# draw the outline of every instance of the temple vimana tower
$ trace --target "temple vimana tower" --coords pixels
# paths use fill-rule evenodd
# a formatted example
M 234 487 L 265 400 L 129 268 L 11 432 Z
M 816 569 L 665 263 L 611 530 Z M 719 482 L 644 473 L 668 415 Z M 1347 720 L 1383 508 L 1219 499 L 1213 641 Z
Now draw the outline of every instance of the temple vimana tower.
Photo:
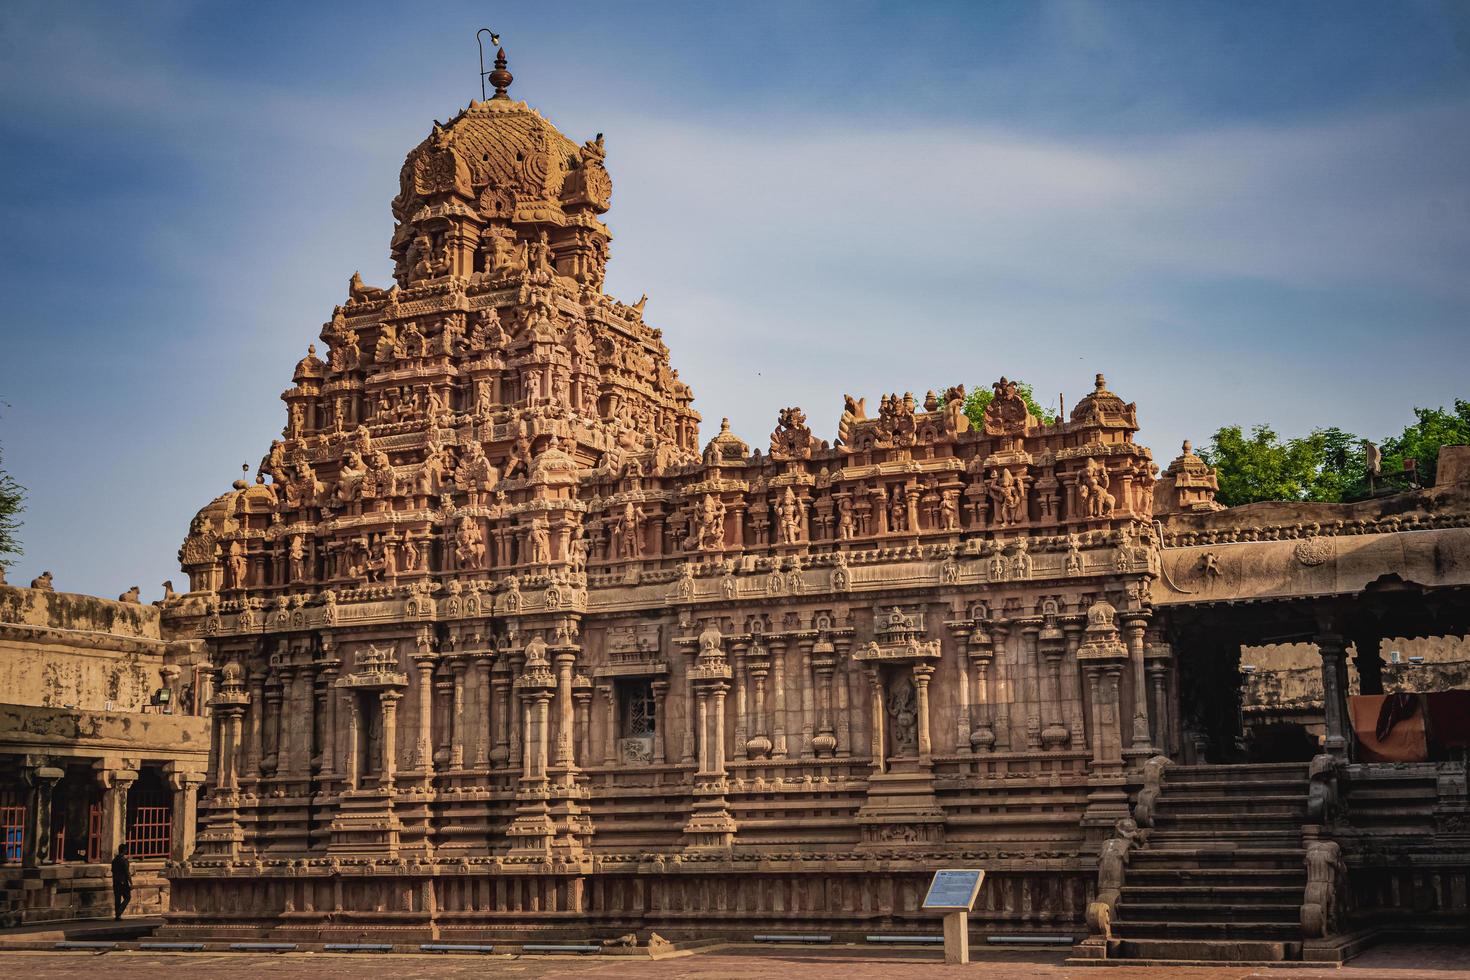
M 844 398 L 823 421 L 789 407 L 756 447 L 722 425 L 709 435 L 657 327 L 603 290 L 612 186 L 602 134 L 579 144 L 512 96 L 502 55 L 492 98 L 471 104 L 408 152 L 392 204 L 394 282 L 383 288 L 355 276 L 282 392 L 284 428 L 258 472 L 197 512 L 179 555 L 191 588 L 164 605 L 168 628 L 208 644 L 212 738 L 196 851 L 169 866 L 171 932 L 419 937 L 604 934 L 656 925 L 665 935 L 740 935 L 783 927 L 855 931 L 925 925 L 917 903 L 934 867 L 985 867 L 976 928 L 1061 932 L 1121 930 L 1098 866 L 1126 847 L 1165 765 L 1202 767 L 1227 749 L 1240 701 L 1207 697 L 1238 664 L 1211 665 L 1229 641 L 1292 637 L 1320 645 L 1331 705 L 1348 646 L 1397 627 L 1352 617 L 1365 583 L 1344 556 L 1372 538 L 1423 532 L 1464 548 L 1464 510 L 1425 504 L 1410 513 L 1236 514 L 1214 503 L 1214 473 L 1189 449 L 1162 469 L 1135 437 L 1139 413 L 1100 376 L 1065 419 L 1042 422 L 1004 377 L 977 428 L 963 412 L 964 390 Z M 1325 746 L 1346 763 L 1347 720 L 1329 709 Z M 1457 589 L 1459 571 L 1439 565 L 1413 580 Z M 1312 842 L 1296 834 L 1294 869 Z M 1418 568 L 1401 547 L 1394 568 Z

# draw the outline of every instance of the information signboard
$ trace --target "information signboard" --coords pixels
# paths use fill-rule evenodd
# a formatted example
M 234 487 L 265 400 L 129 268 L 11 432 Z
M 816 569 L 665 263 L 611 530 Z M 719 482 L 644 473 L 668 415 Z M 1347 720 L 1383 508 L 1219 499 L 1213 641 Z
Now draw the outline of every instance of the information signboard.
M 923 904 L 924 909 L 957 909 L 968 910 L 972 907 L 984 878 L 984 870 L 945 869 L 935 872 Z

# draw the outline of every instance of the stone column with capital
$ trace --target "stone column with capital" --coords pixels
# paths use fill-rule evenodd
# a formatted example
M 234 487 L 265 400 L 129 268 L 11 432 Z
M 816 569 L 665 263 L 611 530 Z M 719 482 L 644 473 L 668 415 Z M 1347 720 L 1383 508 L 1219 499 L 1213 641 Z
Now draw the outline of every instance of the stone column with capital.
M 417 730 L 411 764 L 426 779 L 432 777 L 433 771 L 433 674 L 436 658 L 430 651 L 422 650 L 413 656 L 417 672 L 416 698 L 417 714 Z
M 886 740 L 885 729 L 884 688 L 880 667 L 870 665 L 868 672 L 870 687 L 870 757 L 873 775 L 884 773 L 886 766 Z
M 476 692 L 477 710 L 474 717 L 473 731 L 474 747 L 472 766 L 478 770 L 488 769 L 490 757 L 490 737 L 493 709 L 491 676 L 493 651 L 486 651 L 475 655 L 474 662 L 476 677 Z
M 451 660 L 451 668 L 453 676 L 453 685 L 452 706 L 449 721 L 451 728 L 451 744 L 449 765 L 451 769 L 460 770 L 464 768 L 466 735 L 465 712 L 465 683 L 467 664 L 463 657 L 457 657 Z
M 1326 733 L 1324 743 L 1325 751 L 1341 760 L 1347 762 L 1352 739 L 1349 729 L 1347 702 L 1348 684 L 1347 680 L 1345 642 L 1341 634 L 1324 629 L 1315 636 L 1314 641 L 1322 661 L 1323 701 Z
M 190 860 L 194 852 L 196 843 L 198 791 L 206 779 L 203 773 L 179 769 L 176 763 L 170 763 L 167 768 L 168 782 L 172 792 L 171 807 L 172 816 L 169 860 L 182 863 Z
M 785 658 L 786 644 L 784 640 L 772 640 L 770 644 L 772 657 L 772 676 L 774 709 L 771 736 L 771 758 L 776 759 L 784 759 L 788 756 Z
M 1147 617 L 1140 615 L 1128 616 L 1124 623 L 1129 653 L 1130 684 L 1132 689 L 1132 716 L 1130 753 L 1138 753 L 1150 756 L 1157 753 L 1151 743 L 1145 658 L 1144 639 L 1148 621 Z
M 51 862 L 62 856 L 50 854 L 52 835 L 52 804 L 54 787 L 64 774 L 64 770 L 48 764 L 48 760 L 37 759 L 23 769 L 23 777 L 30 787 L 23 834 L 22 866 L 28 868 Z
M 576 659 L 576 652 L 563 650 L 557 653 L 555 659 L 557 678 L 556 694 L 558 719 L 557 726 L 556 767 L 566 773 L 569 780 L 574 770 L 575 716 L 573 694 L 573 670 Z
M 666 714 L 667 695 L 671 684 L 666 680 L 661 679 L 651 682 L 651 689 L 655 703 L 655 723 L 653 757 L 653 764 L 662 765 L 666 763 L 666 753 L 665 738 L 666 726 L 665 722 Z
M 103 860 L 109 860 L 126 842 L 127 793 L 138 777 L 138 771 L 124 767 L 124 763 L 105 760 L 97 764 L 97 781 L 103 791 L 101 802 L 101 826 L 99 836 L 99 850 Z
M 382 738 L 379 763 L 378 782 L 379 788 L 391 791 L 393 787 L 396 773 L 397 705 L 402 696 L 400 691 L 388 689 L 379 692 Z
M 929 765 L 932 760 L 932 744 L 930 730 L 929 684 L 934 668 L 932 664 L 924 663 L 914 663 L 911 669 L 915 686 L 916 700 L 917 747 L 920 765 Z

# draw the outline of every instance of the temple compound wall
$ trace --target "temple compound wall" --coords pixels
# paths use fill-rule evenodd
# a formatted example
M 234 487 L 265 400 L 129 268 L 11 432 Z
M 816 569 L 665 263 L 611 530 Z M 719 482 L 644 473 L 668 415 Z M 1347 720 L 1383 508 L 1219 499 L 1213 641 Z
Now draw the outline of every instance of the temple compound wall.
M 165 906 L 167 889 L 159 874 L 166 860 L 185 860 L 193 849 L 196 795 L 203 782 L 208 756 L 208 724 L 196 685 L 208 682 L 208 655 L 202 643 L 164 641 L 159 608 L 138 604 L 135 591 L 115 601 L 53 591 L 48 572 L 27 589 L 0 585 L 0 843 L 0 879 L 5 883 L 0 918 L 11 923 L 112 914 L 107 863 L 120 847 L 134 858 L 137 909 L 158 911 Z
M 491 77 L 498 93 L 435 128 L 406 158 L 394 207 L 393 286 L 350 285 L 284 393 L 286 425 L 251 483 L 242 480 L 196 515 L 180 553 L 191 590 L 164 603 L 168 629 L 209 647 L 212 737 L 196 852 L 171 866 L 171 932 L 398 937 L 594 935 L 652 926 L 673 937 L 813 927 L 849 934 L 883 928 L 933 929 L 918 905 L 934 867 L 979 865 L 989 872 L 974 921 L 979 931 L 1079 932 L 1097 885 L 1097 849 L 1130 812 L 1150 757 L 1222 751 L 1227 719 L 1181 712 L 1180 637 L 1165 607 L 1186 600 L 1163 585 L 1171 522 L 1212 516 L 1214 476 L 1188 449 L 1162 473 L 1135 438 L 1138 412 L 1098 377 L 1065 419 L 1042 423 L 1003 377 L 977 429 L 963 413 L 964 390 L 844 399 L 833 442 L 817 438 L 800 408 L 783 409 L 767 444 L 753 449 L 724 426 L 702 446 L 692 396 L 642 309 L 603 294 L 610 185 L 602 137 L 577 145 L 507 93 L 503 59 Z M 1464 554 L 1465 520 L 1443 529 Z

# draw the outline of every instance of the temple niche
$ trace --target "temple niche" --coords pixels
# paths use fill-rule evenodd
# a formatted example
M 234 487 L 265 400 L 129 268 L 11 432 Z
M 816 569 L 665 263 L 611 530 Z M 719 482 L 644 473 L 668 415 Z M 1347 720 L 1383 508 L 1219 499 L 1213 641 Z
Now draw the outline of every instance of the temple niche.
M 1165 514 L 1213 514 L 1213 475 L 1188 449 L 1164 477 L 1136 436 L 1138 413 L 1099 376 L 1066 420 L 1039 420 L 1003 377 L 978 428 L 963 414 L 964 390 L 845 399 L 826 421 L 786 407 L 762 453 L 723 426 L 708 443 L 659 329 L 603 290 L 612 186 L 602 134 L 578 144 L 507 92 L 511 74 L 500 66 L 496 94 L 441 123 L 406 158 L 393 204 L 393 283 L 372 287 L 355 274 L 283 393 L 283 428 L 258 470 L 196 514 L 179 555 L 191 588 L 165 607 L 172 629 L 207 640 L 214 674 L 213 747 L 196 854 L 172 869 L 171 931 L 209 930 L 248 919 L 255 929 L 428 938 L 658 923 L 666 933 L 744 930 L 795 921 L 848 928 L 921 922 L 919 892 L 933 866 L 976 864 L 990 873 L 976 921 L 1021 929 L 1081 927 L 1102 841 L 1128 812 L 1147 758 L 1180 754 L 1186 741 L 1171 634 L 1159 611 Z

